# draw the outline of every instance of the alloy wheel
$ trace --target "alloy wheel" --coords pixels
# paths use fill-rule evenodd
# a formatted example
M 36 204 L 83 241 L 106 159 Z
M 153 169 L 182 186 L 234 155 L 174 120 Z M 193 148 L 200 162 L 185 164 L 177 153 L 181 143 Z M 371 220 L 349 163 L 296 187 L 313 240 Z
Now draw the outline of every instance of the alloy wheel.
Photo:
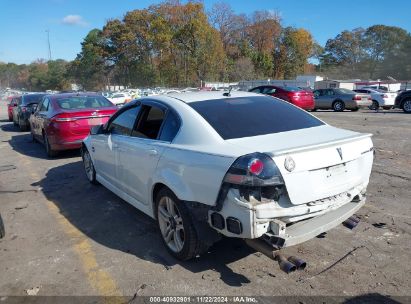
M 182 217 L 175 202 L 168 196 L 165 196 L 160 199 L 158 206 L 158 220 L 162 236 L 169 249 L 176 253 L 181 252 L 183 248 L 185 240 L 185 232 Z
M 411 99 L 407 99 L 409 100 L 405 100 L 403 106 L 403 108 L 404 112 L 409 113 L 411 113 Z

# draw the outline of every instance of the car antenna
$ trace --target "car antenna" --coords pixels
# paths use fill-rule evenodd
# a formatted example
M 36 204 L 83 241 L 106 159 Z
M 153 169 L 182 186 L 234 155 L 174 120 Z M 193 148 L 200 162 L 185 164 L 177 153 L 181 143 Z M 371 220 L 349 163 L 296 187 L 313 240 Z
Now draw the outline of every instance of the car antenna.
M 224 93 L 223 92 L 223 96 L 229 97 L 232 95 L 230 94 L 233 87 L 231 85 L 229 88 L 229 91 Z

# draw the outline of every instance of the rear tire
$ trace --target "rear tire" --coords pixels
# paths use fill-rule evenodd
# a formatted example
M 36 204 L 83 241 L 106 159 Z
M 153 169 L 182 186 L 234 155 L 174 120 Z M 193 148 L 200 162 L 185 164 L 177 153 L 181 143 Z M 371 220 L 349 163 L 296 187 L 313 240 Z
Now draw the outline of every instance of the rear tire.
M 356 112 L 360 109 L 358 107 L 350 110 L 353 112 Z
M 44 132 L 43 136 L 44 144 L 47 156 L 50 158 L 55 158 L 53 157 L 57 156 L 58 152 L 52 149 L 50 145 L 48 139 L 48 137 Z
M 193 223 L 193 218 L 190 213 L 188 208 L 168 188 L 162 188 L 156 196 L 155 204 L 156 208 L 155 212 L 158 226 L 163 242 L 169 253 L 176 258 L 182 261 L 189 260 L 207 251 L 209 247 L 199 237 L 198 233 Z
M 373 100 L 371 105 L 369 107 L 370 110 L 375 110 L 375 111 L 379 109 L 379 103 L 375 100 Z
M 345 107 L 344 101 L 343 103 L 341 100 L 338 100 L 333 103 L 332 107 L 335 112 L 340 112 L 344 111 Z
M 26 124 L 19 118 L 18 126 L 19 126 L 20 131 L 25 132 L 23 131 L 27 131 L 27 129 L 28 129 Z
M 403 102 L 402 107 L 403 111 L 406 113 L 411 113 L 411 99 L 407 99 Z
M 86 175 L 87 178 L 90 183 L 95 185 L 99 183 L 97 181 L 96 178 L 96 173 L 95 168 L 88 150 L 86 148 L 82 148 L 82 153 L 83 165 Z

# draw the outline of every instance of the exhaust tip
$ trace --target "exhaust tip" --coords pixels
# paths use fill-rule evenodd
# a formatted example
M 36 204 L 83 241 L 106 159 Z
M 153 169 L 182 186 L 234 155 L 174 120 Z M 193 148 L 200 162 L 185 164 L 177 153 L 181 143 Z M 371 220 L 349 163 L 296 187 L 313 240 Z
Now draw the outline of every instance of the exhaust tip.
M 289 273 L 293 272 L 298 268 L 295 265 L 288 261 L 280 261 L 279 264 L 281 270 L 288 274 Z
M 289 262 L 293 263 L 296 267 L 297 270 L 304 270 L 306 268 L 307 264 L 305 261 L 294 256 L 290 256 L 288 259 Z
M 357 222 L 353 220 L 351 220 L 350 218 L 345 221 L 343 223 L 344 226 L 352 230 L 353 229 L 357 226 L 359 222 Z

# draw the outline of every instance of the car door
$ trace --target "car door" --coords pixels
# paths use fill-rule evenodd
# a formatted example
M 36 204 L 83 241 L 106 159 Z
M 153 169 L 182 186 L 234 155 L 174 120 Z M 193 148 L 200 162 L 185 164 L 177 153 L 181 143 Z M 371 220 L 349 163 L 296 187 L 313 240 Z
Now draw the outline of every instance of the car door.
M 313 92 L 314 96 L 315 106 L 315 108 L 321 109 L 325 109 L 329 107 L 327 105 L 326 98 L 327 98 L 324 93 L 326 91 L 323 89 L 318 89 Z
M 141 106 L 138 104 L 123 109 L 110 119 L 106 128 L 106 130 L 103 134 L 93 135 L 91 143 L 91 151 L 97 174 L 102 178 L 111 185 L 120 190 L 122 189 L 121 183 L 118 178 L 119 172 L 122 169 L 119 164 L 119 151 L 122 149 L 121 144 L 125 139 L 130 137 L 135 122 Z
M 171 142 L 180 126 L 179 118 L 175 112 L 164 105 L 156 102 L 144 102 L 141 112 L 130 138 L 122 138 L 119 144 L 121 146 L 120 155 L 120 171 L 119 180 L 121 181 L 124 191 L 142 205 L 146 205 L 150 202 L 152 183 L 152 179 L 159 160 L 164 150 Z
M 45 130 L 48 122 L 48 118 L 47 116 L 50 102 L 49 98 L 45 97 L 42 101 L 37 110 L 33 115 L 34 115 L 34 117 L 33 121 L 35 125 L 35 136 L 38 138 L 42 139 L 43 137 L 43 130 Z

